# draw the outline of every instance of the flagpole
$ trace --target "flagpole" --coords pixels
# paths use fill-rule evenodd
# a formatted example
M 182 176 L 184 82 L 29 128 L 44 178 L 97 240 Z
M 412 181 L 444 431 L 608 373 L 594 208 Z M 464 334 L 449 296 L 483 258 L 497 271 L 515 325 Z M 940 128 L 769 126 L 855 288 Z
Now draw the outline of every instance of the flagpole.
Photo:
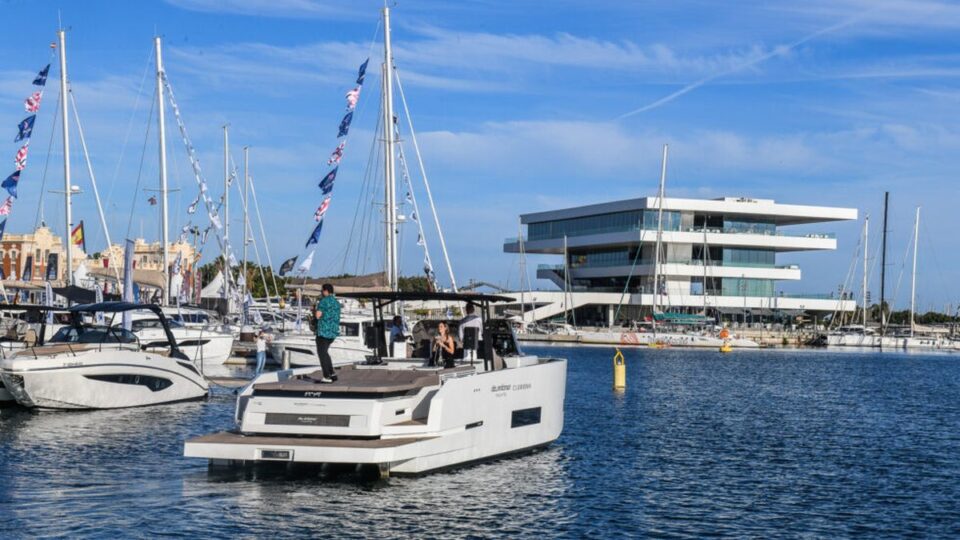
M 60 81 L 62 130 L 64 165 L 65 226 L 66 276 L 66 280 L 69 285 L 74 285 L 72 270 L 72 261 L 73 263 L 71 244 L 69 237 L 72 231 L 71 198 L 71 181 L 69 127 L 67 83 L 67 74 L 65 44 L 65 32 L 61 27 L 58 31 L 60 71 Z
M 159 133 L 159 165 L 161 200 L 161 238 L 162 260 L 164 279 L 164 285 L 161 298 L 164 306 L 169 305 L 170 271 L 168 245 L 168 216 L 167 193 L 167 168 L 166 155 L 165 130 L 164 85 L 163 87 L 164 70 L 162 60 L 161 39 L 158 35 L 155 39 L 157 97 Z

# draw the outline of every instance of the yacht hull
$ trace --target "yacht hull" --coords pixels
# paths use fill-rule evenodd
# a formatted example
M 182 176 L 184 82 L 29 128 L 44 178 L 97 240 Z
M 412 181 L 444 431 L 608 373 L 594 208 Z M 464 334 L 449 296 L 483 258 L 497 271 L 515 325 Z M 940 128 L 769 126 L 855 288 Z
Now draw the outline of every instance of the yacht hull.
M 312 336 L 304 336 L 276 339 L 267 346 L 271 355 L 277 363 L 282 365 L 285 355 L 289 357 L 290 367 L 294 368 L 303 367 L 319 367 L 319 358 L 317 357 L 315 341 Z M 371 353 L 357 338 L 340 338 L 335 339 L 329 350 L 334 366 L 345 365 L 365 361 Z
M 243 406 L 241 432 L 223 432 L 188 440 L 185 444 L 185 456 L 210 459 L 213 464 L 251 464 L 274 461 L 377 466 L 382 474 L 423 474 L 547 446 L 558 438 L 563 428 L 567 361 L 550 359 L 522 367 L 452 376 L 433 388 L 425 387 L 418 395 L 376 399 L 314 399 L 307 394 L 298 399 L 251 396 Z M 306 428 L 301 421 L 320 415 L 329 418 L 350 418 L 349 424 L 338 428 L 324 427 Z M 275 419 L 289 419 L 291 426 L 271 424 L 270 415 Z M 425 418 L 411 419 L 420 406 Z M 396 421 L 388 420 L 400 411 L 405 411 Z
M 942 350 L 960 350 L 960 341 L 932 337 L 918 336 L 911 337 L 905 336 L 883 336 L 872 334 L 847 333 L 843 334 L 827 334 L 826 342 L 828 347 L 848 347 L 871 348 L 900 349 L 908 350 L 915 349 Z
M 193 328 L 176 328 L 172 330 L 177 341 L 179 349 L 192 361 L 209 365 L 223 365 L 231 355 L 235 339 L 232 334 Z M 141 346 L 146 350 L 164 350 L 168 349 L 166 337 L 162 333 L 151 330 L 151 334 L 142 331 L 138 335 L 141 341 Z
M 726 343 L 735 348 L 759 348 L 759 344 L 753 340 L 738 338 L 725 340 L 718 337 L 696 334 L 672 333 L 632 332 L 585 332 L 578 333 L 580 343 L 589 344 L 595 344 L 629 346 L 647 346 L 659 344 L 683 348 L 719 348 Z
M 49 409 L 102 409 L 136 407 L 203 398 L 209 393 L 205 379 L 187 362 L 130 350 L 108 351 L 90 351 L 36 358 L 31 355 L 20 355 L 0 361 L 0 375 L 6 388 L 22 406 Z

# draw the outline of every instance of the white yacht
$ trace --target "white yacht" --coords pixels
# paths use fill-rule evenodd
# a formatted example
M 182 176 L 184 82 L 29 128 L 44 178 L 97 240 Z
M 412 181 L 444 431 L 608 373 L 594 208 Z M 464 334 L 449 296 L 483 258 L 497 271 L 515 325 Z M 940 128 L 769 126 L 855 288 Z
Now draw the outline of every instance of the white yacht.
M 566 368 L 565 359 L 543 358 L 521 353 L 508 320 L 487 318 L 490 303 L 511 300 L 505 297 L 466 294 L 385 292 L 350 294 L 374 301 L 375 328 L 383 328 L 384 309 L 395 302 L 409 300 L 434 300 L 477 304 L 483 320 L 482 336 L 466 335 L 467 349 L 475 345 L 479 352 L 473 360 L 459 360 L 454 368 L 435 367 L 429 357 L 433 340 L 426 330 L 440 321 L 421 321 L 413 332 L 413 354 L 408 358 L 388 358 L 382 332 L 374 332 L 376 362 L 338 367 L 338 380 L 332 383 L 320 383 L 322 374 L 314 368 L 300 368 L 262 374 L 242 391 L 236 404 L 236 429 L 190 439 L 185 442 L 185 456 L 208 459 L 214 465 L 254 464 L 264 462 L 292 462 L 354 467 L 359 471 L 374 471 L 382 477 L 394 474 L 419 474 L 543 447 L 557 439 L 563 429 Z M 458 321 L 447 321 L 456 337 Z
M 167 325 L 176 338 L 180 349 L 191 361 L 200 362 L 206 365 L 223 365 L 232 353 L 235 337 L 232 332 L 222 330 L 211 325 L 203 327 L 185 326 L 177 322 L 165 318 Z M 167 346 L 167 337 L 163 326 L 157 318 L 149 314 L 141 312 L 134 312 L 131 331 L 139 338 L 140 344 L 145 350 L 164 350 Z
M 29 347 L 42 346 L 47 328 L 45 313 L 52 309 L 46 306 L 18 304 L 0 305 L 0 325 L 4 330 L 3 335 L 0 339 L 0 359 L 6 358 Z M 0 407 L 15 405 L 16 401 L 12 394 L 8 391 L 0 377 Z
M 159 306 L 114 302 L 69 307 L 73 320 L 72 325 L 62 328 L 47 344 L 27 348 L 0 360 L 0 375 L 6 388 L 21 406 L 49 409 L 102 409 L 144 406 L 202 398 L 208 395 L 208 384 L 194 364 L 179 350 L 177 342 Z M 156 352 L 143 350 L 136 335 L 118 326 L 92 326 L 83 324 L 83 316 L 98 313 L 113 314 L 136 310 L 149 310 L 156 316 L 166 337 L 166 351 Z
M 366 343 L 366 336 L 372 331 L 373 319 L 371 315 L 346 313 L 341 317 L 340 334 L 334 341 L 329 349 L 334 365 L 344 365 L 364 361 L 373 353 Z M 300 367 L 319 366 L 314 333 L 310 330 L 309 325 L 304 322 L 301 332 L 289 332 L 277 336 L 268 343 L 268 349 L 277 364 L 284 365 L 284 357 L 289 363 L 289 367 Z

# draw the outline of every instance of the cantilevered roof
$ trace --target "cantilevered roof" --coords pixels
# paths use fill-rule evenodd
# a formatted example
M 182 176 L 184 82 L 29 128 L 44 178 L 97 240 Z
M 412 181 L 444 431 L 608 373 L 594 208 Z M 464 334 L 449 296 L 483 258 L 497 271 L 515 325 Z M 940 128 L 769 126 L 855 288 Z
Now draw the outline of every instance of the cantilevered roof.
M 457 301 L 477 303 L 486 302 L 514 302 L 514 297 L 473 293 L 428 292 L 396 291 L 375 292 L 350 292 L 338 295 L 339 297 L 385 301 L 448 301 L 453 302 Z
M 687 211 L 711 215 L 739 216 L 745 218 L 755 218 L 773 221 L 777 226 L 804 224 L 857 219 L 858 210 L 854 208 L 786 204 L 779 204 L 770 199 L 756 199 L 744 197 L 726 197 L 714 199 L 693 199 L 664 197 L 663 210 Z M 658 209 L 660 205 L 658 197 L 643 197 L 521 215 L 522 223 L 526 224 L 645 209 Z

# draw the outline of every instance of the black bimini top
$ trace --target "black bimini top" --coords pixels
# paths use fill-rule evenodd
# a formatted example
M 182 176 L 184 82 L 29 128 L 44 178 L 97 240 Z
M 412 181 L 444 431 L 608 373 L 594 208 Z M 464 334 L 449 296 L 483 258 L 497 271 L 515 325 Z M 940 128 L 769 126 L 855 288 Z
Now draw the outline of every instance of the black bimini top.
M 515 298 L 506 296 L 471 293 L 436 292 L 392 291 L 382 292 L 350 292 L 341 294 L 337 297 L 374 300 L 382 302 L 403 301 L 440 301 L 482 303 L 513 302 Z
M 109 313 L 141 310 L 147 310 L 159 315 L 163 315 L 161 309 L 157 304 L 141 304 L 129 302 L 115 301 L 78 305 L 67 308 L 67 311 L 74 312 L 111 312 Z

